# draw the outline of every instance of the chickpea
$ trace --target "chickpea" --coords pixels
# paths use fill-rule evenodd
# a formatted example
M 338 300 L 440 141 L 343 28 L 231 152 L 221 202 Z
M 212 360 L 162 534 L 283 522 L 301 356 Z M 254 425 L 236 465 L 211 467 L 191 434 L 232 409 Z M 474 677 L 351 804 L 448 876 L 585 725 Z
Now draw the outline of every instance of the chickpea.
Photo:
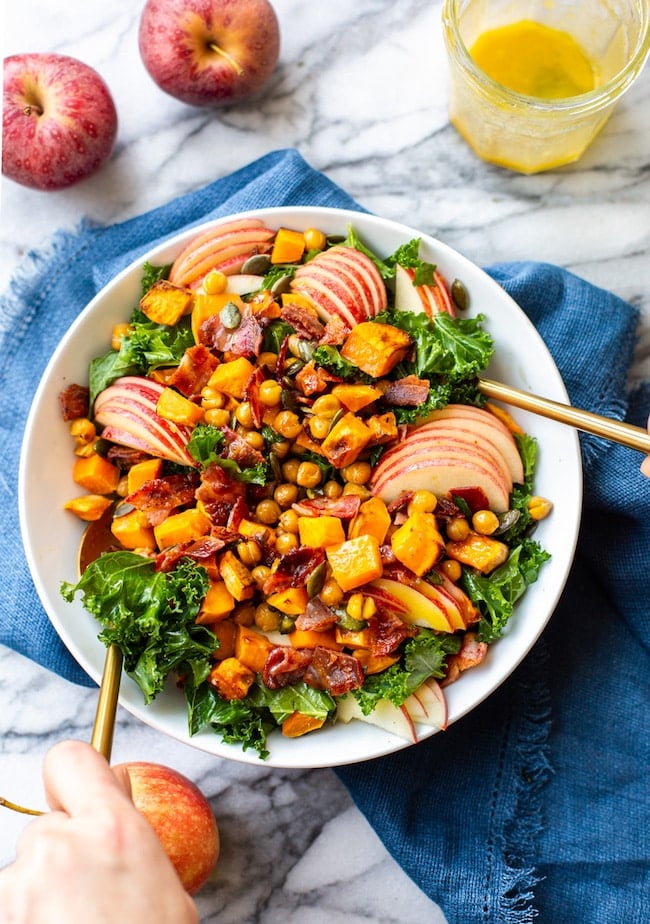
M 365 485 L 369 480 L 372 473 L 372 468 L 368 462 L 356 461 L 341 469 L 342 476 L 346 482 L 358 485 Z
M 415 512 L 431 513 L 436 509 L 437 501 L 436 495 L 425 489 L 421 489 L 415 491 L 407 507 L 407 513 L 410 515 Z
M 538 521 L 548 516 L 552 510 L 553 507 L 552 502 L 545 498 L 538 496 L 534 496 L 529 499 L 528 506 L 528 510 L 529 514 L 534 521 Z
M 440 562 L 438 566 L 444 575 L 455 584 L 459 580 L 462 574 L 462 568 L 459 562 L 453 559 L 445 559 Z
M 329 577 L 324 583 L 319 595 L 323 603 L 324 603 L 328 606 L 336 606 L 343 600 L 344 592 L 334 578 Z
M 272 572 L 268 566 L 260 564 L 251 570 L 251 576 L 260 589 Z
M 252 409 L 249 401 L 242 401 L 237 407 L 235 411 L 234 416 L 238 423 L 243 427 L 250 430 L 255 426 Z
M 264 632 L 269 632 L 278 630 L 280 625 L 281 614 L 264 602 L 258 605 L 255 611 L 254 621 L 256 626 Z
M 300 419 L 293 411 L 287 410 L 281 410 L 275 417 L 273 423 L 273 427 L 279 434 L 288 439 L 294 439 L 299 435 L 302 430 L 302 425 Z
M 236 551 L 241 562 L 249 568 L 259 564 L 263 555 L 259 544 L 254 538 L 238 543 Z
M 249 430 L 243 430 L 239 431 L 241 436 L 245 439 L 248 444 L 258 451 L 263 449 L 265 445 L 264 437 L 261 432 L 251 429 Z
M 224 394 L 210 386 L 205 386 L 201 392 L 202 406 L 205 409 L 220 409 L 225 407 L 226 402 L 226 398 Z
M 302 232 L 307 250 L 324 250 L 327 244 L 327 239 L 324 233 L 318 229 L 314 228 L 309 228 Z
M 472 518 L 472 527 L 479 534 L 488 536 L 493 534 L 499 528 L 499 520 L 495 513 L 487 509 L 481 510 L 475 512 Z
M 123 498 L 127 496 L 129 492 L 128 489 L 128 479 L 127 475 L 123 475 L 120 479 L 117 487 L 116 492 L 118 496 Z
M 462 541 L 467 538 L 470 532 L 470 527 L 466 518 L 461 516 L 450 518 L 446 531 L 447 535 L 447 538 L 452 541 Z
M 324 439 L 329 432 L 331 424 L 331 418 L 321 415 L 313 415 L 309 420 L 309 428 L 311 436 L 315 439 L 320 440 Z
M 282 475 L 286 482 L 293 483 L 295 484 L 297 480 L 297 474 L 300 464 L 300 460 L 294 457 L 282 463 Z
M 218 427 L 228 426 L 230 419 L 230 412 L 224 409 L 214 408 L 216 409 L 209 409 L 205 411 L 204 418 L 205 423 L 211 425 Z
M 203 288 L 206 294 L 211 295 L 221 294 L 226 290 L 228 279 L 225 274 L 217 270 L 210 270 L 203 279 Z
M 298 498 L 298 489 L 297 485 L 290 483 L 282 483 L 277 486 L 272 497 L 283 510 L 290 508 L 292 504 L 296 502 Z
M 282 392 L 282 388 L 279 382 L 269 379 L 262 382 L 259 389 L 259 399 L 262 404 L 267 407 L 274 407 L 280 404 Z
M 312 488 L 317 486 L 322 480 L 322 472 L 320 468 L 316 463 L 308 461 L 304 461 L 299 464 L 296 477 L 296 481 L 299 486 L 307 488 Z
M 299 515 L 294 509 L 287 509 L 282 512 L 279 519 L 279 526 L 287 533 L 297 534 L 299 530 Z
M 261 353 L 258 358 L 257 363 L 259 367 L 264 368 L 271 372 L 275 371 L 278 355 L 273 352 L 267 351 Z
M 297 548 L 299 544 L 297 536 L 293 533 L 287 532 L 278 534 L 275 547 L 278 554 L 285 554 L 291 550 Z
M 276 501 L 271 498 L 267 498 L 259 502 L 255 509 L 255 515 L 257 520 L 265 525 L 273 525 L 277 523 L 281 514 L 280 508 Z
M 343 488 L 341 484 L 335 480 L 331 479 L 325 483 L 323 489 L 324 495 L 330 499 L 337 499 L 343 494 Z
M 341 408 L 341 402 L 337 397 L 330 393 L 317 397 L 312 406 L 312 410 L 315 415 L 332 418 Z
M 289 453 L 291 449 L 291 443 L 288 439 L 283 439 L 283 440 L 272 443 L 272 451 L 276 458 L 280 460 L 285 458 Z
M 366 486 L 349 482 L 347 482 L 343 488 L 342 495 L 355 495 L 361 498 L 361 500 L 368 500 L 372 495 Z

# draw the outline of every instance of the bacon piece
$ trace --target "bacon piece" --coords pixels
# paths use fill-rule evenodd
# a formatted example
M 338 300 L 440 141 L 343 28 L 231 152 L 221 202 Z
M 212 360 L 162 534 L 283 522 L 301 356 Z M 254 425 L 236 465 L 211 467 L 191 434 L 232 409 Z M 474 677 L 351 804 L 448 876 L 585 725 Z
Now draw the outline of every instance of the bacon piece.
M 228 522 L 232 508 L 239 498 L 245 497 L 246 485 L 234 479 L 217 463 L 213 462 L 206 467 L 201 474 L 201 483 L 195 493 L 196 500 L 202 503 L 205 511 L 215 525 L 221 525 L 225 526 Z
M 418 631 L 417 627 L 406 624 L 398 615 L 388 611 L 382 606 L 369 620 L 368 628 L 370 637 L 370 649 L 373 655 L 380 656 L 391 654 L 406 639 L 415 636 Z
M 428 380 L 420 379 L 414 375 L 410 375 L 390 383 L 384 393 L 384 400 L 389 404 L 400 407 L 415 407 L 426 401 L 429 393 L 430 383 Z
M 243 400 L 248 402 L 250 406 L 252 419 L 254 426 L 259 429 L 262 424 L 263 407 L 259 397 L 260 387 L 264 379 L 264 371 L 261 367 L 257 366 L 246 384 L 243 397 Z
M 325 553 L 323 549 L 318 549 L 305 546 L 299 546 L 281 555 L 274 567 L 272 572 L 263 584 L 263 593 L 267 595 L 292 587 L 300 587 L 305 585 L 310 575 L 325 559 Z
M 317 596 L 311 598 L 306 605 L 305 612 L 297 616 L 295 623 L 296 628 L 303 630 L 307 630 L 322 631 L 330 628 L 338 621 L 338 615 Z
M 357 495 L 342 495 L 338 498 L 329 498 L 325 496 L 319 496 L 312 498 L 306 498 L 292 504 L 292 508 L 300 516 L 318 517 L 324 515 L 333 516 L 343 519 L 351 519 L 356 515 L 361 504 L 361 498 Z
M 162 522 L 174 508 L 190 504 L 194 499 L 199 480 L 195 472 L 185 474 L 176 474 L 153 479 L 147 482 L 140 488 L 126 497 L 126 501 L 145 515 L 149 526 L 155 526 Z
M 183 355 L 179 364 L 169 378 L 167 384 L 176 388 L 183 394 L 188 397 L 199 395 L 219 363 L 218 359 L 202 344 L 198 344 L 187 349 Z
M 311 661 L 304 675 L 304 679 L 310 686 L 327 691 L 334 696 L 343 695 L 351 690 L 360 688 L 364 681 L 364 672 L 360 660 L 351 655 L 322 646 L 317 646 L 313 651 Z
M 450 655 L 447 661 L 447 672 L 444 680 L 440 686 L 445 686 L 457 679 L 461 672 L 478 665 L 483 661 L 487 653 L 488 647 L 487 643 L 479 641 L 476 633 L 466 632 L 463 638 L 460 650 L 455 654 Z
M 61 391 L 58 397 L 61 412 L 63 420 L 67 422 L 77 419 L 87 417 L 90 411 L 89 404 L 89 388 L 73 383 Z
M 224 453 L 224 457 L 237 463 L 242 468 L 249 468 L 265 461 L 263 454 L 254 448 L 250 443 L 229 427 L 225 426 L 221 428 L 226 440 L 226 448 Z
M 196 540 L 192 540 L 169 547 L 158 554 L 155 560 L 155 572 L 168 572 L 174 569 L 180 560 L 184 558 L 189 558 L 203 566 L 216 565 L 216 554 L 223 549 L 226 543 L 222 539 L 211 536 Z
M 202 324 L 199 331 L 199 338 L 200 342 L 211 349 L 215 349 L 223 353 L 229 353 L 236 357 L 242 356 L 249 358 L 259 356 L 261 350 L 263 335 L 263 330 L 259 322 L 248 307 L 242 315 L 239 325 L 234 329 L 228 329 L 222 324 L 219 314 L 209 316 Z
M 288 646 L 276 646 L 269 652 L 262 671 L 262 678 L 265 685 L 272 690 L 276 690 L 302 679 L 312 659 L 312 649 L 299 649 Z
M 314 312 L 294 304 L 287 304 L 281 308 L 281 318 L 295 330 L 299 337 L 308 340 L 317 340 L 323 336 L 325 328 Z
M 123 470 L 127 470 L 137 463 L 147 460 L 151 458 L 149 454 L 143 451 L 128 447 L 112 444 L 109 448 L 106 456 L 108 460 Z
M 458 497 L 465 501 L 472 513 L 481 510 L 489 509 L 489 502 L 483 489 L 478 486 L 463 487 L 455 488 L 451 491 L 452 497 Z
M 339 346 L 343 344 L 350 332 L 350 329 L 339 316 L 331 316 L 326 323 L 324 332 L 319 340 L 318 345 L 330 345 Z

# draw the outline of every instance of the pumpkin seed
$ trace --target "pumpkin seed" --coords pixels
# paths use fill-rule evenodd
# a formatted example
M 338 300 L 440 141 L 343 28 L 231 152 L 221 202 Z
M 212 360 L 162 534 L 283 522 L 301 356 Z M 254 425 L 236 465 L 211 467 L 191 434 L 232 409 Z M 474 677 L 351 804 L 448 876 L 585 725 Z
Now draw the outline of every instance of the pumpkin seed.
M 308 596 L 310 599 L 315 596 L 321 591 L 325 581 L 327 566 L 326 562 L 324 561 L 317 565 L 309 575 L 306 582 L 306 588 Z
M 244 274 L 258 275 L 263 276 L 268 272 L 271 266 L 270 256 L 265 254 L 256 254 L 247 259 L 242 266 L 241 273 Z
M 241 324 L 241 313 L 238 307 L 233 302 L 229 301 L 223 307 L 220 312 L 219 317 L 221 324 L 228 330 L 234 330 Z
M 469 306 L 469 294 L 467 289 L 463 282 L 456 278 L 451 285 L 451 294 L 452 300 L 457 308 L 461 311 L 465 311 Z
M 270 290 L 273 295 L 279 295 L 290 291 L 290 285 L 292 278 L 292 273 L 287 273 L 287 274 L 279 277 L 272 283 Z

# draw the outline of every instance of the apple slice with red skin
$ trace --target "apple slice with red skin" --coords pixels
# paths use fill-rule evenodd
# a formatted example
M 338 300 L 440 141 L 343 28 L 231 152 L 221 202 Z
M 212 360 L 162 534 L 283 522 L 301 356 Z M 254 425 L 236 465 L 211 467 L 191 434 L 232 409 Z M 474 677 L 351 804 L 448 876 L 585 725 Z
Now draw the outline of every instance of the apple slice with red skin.
M 198 287 L 207 273 L 214 269 L 228 275 L 239 273 L 249 257 L 262 253 L 270 252 L 275 231 L 265 226 L 262 220 L 251 218 L 232 221 L 206 232 L 191 240 L 176 258 L 170 270 L 169 281 L 176 285 L 194 288 Z
M 117 444 L 144 451 L 150 455 L 163 458 L 188 467 L 196 464 L 186 448 L 192 433 L 191 428 L 177 424 L 160 416 L 156 411 L 157 403 L 164 386 L 146 378 L 128 375 L 117 380 L 97 396 L 94 405 L 94 419 L 102 428 L 101 437 Z
M 454 318 L 456 314 L 455 307 L 448 290 L 444 277 L 436 270 L 434 274 L 435 284 L 414 285 L 415 270 L 397 264 L 395 278 L 395 308 L 399 311 L 410 311 L 414 313 L 426 313 L 430 318 L 439 313 L 447 313 Z
M 326 323 L 331 319 L 338 318 L 350 328 L 376 315 L 387 307 L 387 292 L 383 281 L 373 261 L 359 250 L 341 245 L 337 245 L 317 255 L 309 262 L 298 267 L 291 284 L 292 291 L 304 296 L 312 302 L 320 318 Z
M 468 624 L 466 616 L 472 606 L 471 602 L 466 597 L 467 605 L 456 596 L 451 594 L 445 585 L 434 585 L 418 577 L 411 585 L 417 591 L 443 608 L 453 630 L 463 630 L 467 628 Z M 462 590 L 458 589 L 459 593 L 464 595 Z
M 414 723 L 428 726 L 438 730 L 444 730 L 447 725 L 448 712 L 446 699 L 443 690 L 434 678 L 429 678 L 412 694 L 405 700 L 403 704 Z
M 450 404 L 443 408 L 431 412 L 422 426 L 425 426 L 434 421 L 452 421 L 464 430 L 469 429 L 481 434 L 498 448 L 505 460 L 509 468 L 513 483 L 522 483 L 524 478 L 523 463 L 515 440 L 512 433 L 501 420 L 488 410 L 468 405 Z
M 389 578 L 379 578 L 364 586 L 364 594 L 372 597 L 377 602 L 391 608 L 396 613 L 408 624 L 420 626 L 442 632 L 454 632 L 455 628 L 447 614 L 450 607 L 456 607 L 455 622 L 460 623 L 462 618 L 457 603 L 451 598 L 443 602 L 432 595 L 424 595 L 414 586 Z
M 367 716 L 363 713 L 357 701 L 352 694 L 348 694 L 337 701 L 337 719 L 347 724 L 353 720 L 361 721 L 378 727 L 405 740 L 415 743 L 417 739 L 417 735 L 412 717 L 405 706 L 398 707 L 386 700 L 379 700 L 373 710 Z

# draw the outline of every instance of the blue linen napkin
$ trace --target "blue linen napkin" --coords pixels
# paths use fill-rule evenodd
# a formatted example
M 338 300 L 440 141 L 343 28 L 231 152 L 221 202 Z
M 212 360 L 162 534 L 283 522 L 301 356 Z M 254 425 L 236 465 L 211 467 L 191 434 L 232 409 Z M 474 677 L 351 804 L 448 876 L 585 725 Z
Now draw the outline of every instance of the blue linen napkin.
M 585 475 L 585 507 L 577 558 L 563 598 L 542 638 L 512 677 L 480 707 L 446 731 L 395 755 L 336 771 L 391 853 L 423 891 L 442 906 L 450 924 L 544 921 L 561 924 L 650 921 L 650 797 L 646 783 L 650 761 L 648 706 L 650 702 L 650 482 L 639 473 L 639 454 L 587 435 L 581 438 Z M 76 231 L 57 235 L 48 254 L 33 254 L 0 303 L 0 435 L 6 452 L 0 509 L 3 573 L 0 589 L 0 641 L 77 684 L 93 684 L 60 642 L 40 606 L 21 550 L 16 505 L 17 470 L 23 427 L 37 382 L 54 348 L 80 310 L 115 273 L 159 241 L 194 223 L 251 208 L 290 204 L 312 204 L 361 209 L 346 193 L 308 166 L 295 150 L 273 152 L 235 173 L 137 218 L 106 228 L 83 223 Z M 488 270 L 532 319 L 555 357 L 574 405 L 644 426 L 650 410 L 650 383 L 627 395 L 626 378 L 633 351 L 639 312 L 625 302 L 557 267 L 533 262 L 495 265 Z

